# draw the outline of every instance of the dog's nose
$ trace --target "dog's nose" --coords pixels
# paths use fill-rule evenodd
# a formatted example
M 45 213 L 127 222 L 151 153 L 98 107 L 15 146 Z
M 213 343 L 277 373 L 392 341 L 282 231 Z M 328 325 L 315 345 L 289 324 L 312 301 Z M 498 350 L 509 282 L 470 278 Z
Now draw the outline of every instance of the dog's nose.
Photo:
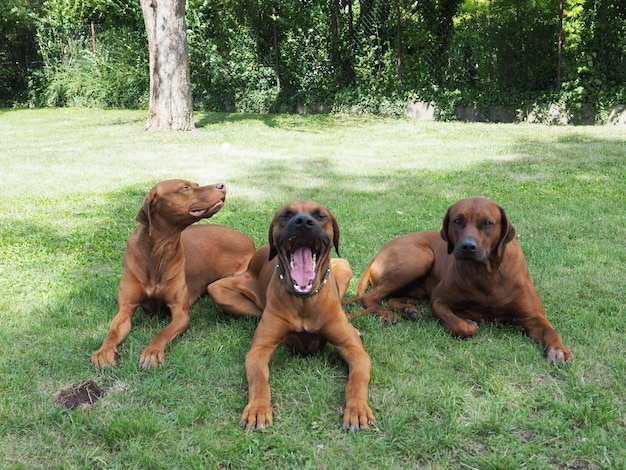
M 469 238 L 462 240 L 461 244 L 460 245 L 461 250 L 466 253 L 475 253 L 478 247 L 476 240 Z
M 293 219 L 293 223 L 296 227 L 301 228 L 311 228 L 315 225 L 315 221 L 312 217 L 307 214 L 299 214 Z
M 226 188 L 225 184 L 221 183 L 217 183 L 216 185 L 215 183 L 215 188 L 222 190 L 222 189 L 225 190 Z

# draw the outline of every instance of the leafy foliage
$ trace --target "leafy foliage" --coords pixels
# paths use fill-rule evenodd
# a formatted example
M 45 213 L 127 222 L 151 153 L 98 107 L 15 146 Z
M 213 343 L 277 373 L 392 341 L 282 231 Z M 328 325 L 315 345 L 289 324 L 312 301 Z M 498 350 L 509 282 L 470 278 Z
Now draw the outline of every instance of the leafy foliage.
M 36 60 L 37 54 L 33 24 L 36 11 L 27 7 L 27 0 L 4 0 L 0 5 L 0 106 L 25 100 L 28 88 L 28 70 L 29 64 Z
M 238 0 L 188 0 L 187 5 L 188 40 L 195 107 L 214 110 L 267 112 L 282 111 L 312 112 L 333 110 L 401 114 L 405 102 L 416 100 L 435 102 L 440 118 L 457 118 L 460 110 L 469 106 L 481 119 L 499 119 L 493 109 L 508 108 L 522 118 L 531 114 L 553 120 L 545 110 L 556 110 L 569 121 L 604 120 L 607 108 L 624 102 L 626 93 L 626 5 L 612 0 L 563 0 L 562 32 L 558 3 L 551 0 L 431 0 L 420 2 L 405 0 L 258 1 Z M 140 4 L 111 0 L 9 0 L 0 9 L 0 62 L 5 66 L 0 68 L 0 103 L 29 102 L 38 105 L 144 106 L 149 78 Z M 96 51 L 90 39 L 89 25 L 94 23 L 97 31 Z
M 39 48 L 46 66 L 33 72 L 32 81 L 31 99 L 34 104 L 45 106 L 63 106 L 74 105 L 96 107 L 134 108 L 144 106 L 147 102 L 148 80 L 146 54 L 137 54 L 137 48 L 143 48 L 144 40 L 142 34 L 127 28 L 119 28 L 96 34 L 88 27 L 72 28 L 67 24 L 65 28 L 40 28 L 38 35 Z M 66 33 L 58 35 L 59 29 Z

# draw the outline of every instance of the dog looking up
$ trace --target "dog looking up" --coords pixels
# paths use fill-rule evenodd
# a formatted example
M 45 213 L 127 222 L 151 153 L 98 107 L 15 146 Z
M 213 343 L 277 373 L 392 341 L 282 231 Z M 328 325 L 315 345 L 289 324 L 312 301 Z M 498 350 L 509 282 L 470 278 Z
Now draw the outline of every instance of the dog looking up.
M 129 334 L 133 315 L 140 305 L 147 314 L 171 313 L 172 319 L 169 325 L 153 338 L 152 343 L 142 351 L 139 364 L 143 368 L 150 368 L 164 363 L 164 351 L 169 343 L 188 328 L 190 322 L 189 309 L 199 296 L 205 294 L 208 284 L 218 279 L 244 271 L 255 250 L 253 241 L 237 230 L 219 225 L 205 225 L 189 226 L 204 218 L 210 218 L 223 207 L 226 195 L 225 184 L 217 184 L 200 187 L 197 183 L 181 180 L 166 180 L 158 183 L 151 189 L 136 217 L 140 225 L 132 234 L 127 244 L 123 261 L 123 270 L 118 292 L 118 311 L 111 324 L 109 332 L 100 349 L 93 354 L 91 360 L 95 367 L 115 366 L 117 347 Z

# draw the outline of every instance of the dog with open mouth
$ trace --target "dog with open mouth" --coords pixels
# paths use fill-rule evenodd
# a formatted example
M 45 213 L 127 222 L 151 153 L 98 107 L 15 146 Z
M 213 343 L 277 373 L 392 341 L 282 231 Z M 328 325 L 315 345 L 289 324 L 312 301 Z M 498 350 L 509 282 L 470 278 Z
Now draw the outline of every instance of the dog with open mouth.
M 198 297 L 206 293 L 207 286 L 215 280 L 244 271 L 255 250 L 254 242 L 242 233 L 232 228 L 213 224 L 191 225 L 200 220 L 212 217 L 225 205 L 226 186 L 220 183 L 201 187 L 196 183 L 179 179 L 162 181 L 151 189 L 136 217 L 140 225 L 132 234 L 127 244 L 123 261 L 123 270 L 118 292 L 118 312 L 112 321 L 109 332 L 100 349 L 93 354 L 91 360 L 95 367 L 115 366 L 117 347 L 130 333 L 133 314 L 139 306 L 148 314 L 171 313 L 172 321 L 164 330 L 155 336 L 150 344 L 141 354 L 140 365 L 143 369 L 153 367 L 164 362 L 164 352 L 167 345 L 177 336 L 186 330 L 190 324 L 189 309 Z
M 358 430 L 368 428 L 374 424 L 374 416 L 368 404 L 368 387 L 370 379 L 371 360 L 364 348 L 358 331 L 349 322 L 341 304 L 353 273 L 346 259 L 331 258 L 332 247 L 339 254 L 339 226 L 333 214 L 324 206 L 314 201 L 296 201 L 286 205 L 275 214 L 269 229 L 269 244 L 260 248 L 250 261 L 247 270 L 242 274 L 219 280 L 208 286 L 209 295 L 226 312 L 235 315 L 252 315 L 261 317 L 245 361 L 245 369 L 249 387 L 249 402 L 241 416 L 240 426 L 250 429 L 261 429 L 271 425 L 273 417 L 269 382 L 269 360 L 278 346 L 283 343 L 292 351 L 302 354 L 316 353 L 329 341 L 349 365 L 349 376 L 346 391 L 343 424 L 343 430 Z

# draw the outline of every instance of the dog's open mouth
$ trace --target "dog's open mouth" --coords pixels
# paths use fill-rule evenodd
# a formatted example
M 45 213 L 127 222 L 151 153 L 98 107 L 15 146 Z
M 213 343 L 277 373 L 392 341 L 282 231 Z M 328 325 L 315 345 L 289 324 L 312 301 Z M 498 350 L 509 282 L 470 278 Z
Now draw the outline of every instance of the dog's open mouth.
M 224 205 L 224 200 L 221 200 L 216 203 L 208 208 L 206 207 L 198 209 L 189 209 L 189 213 L 192 217 L 199 218 L 208 218 L 212 216 L 220 210 Z
M 282 245 L 282 249 L 285 261 L 289 264 L 285 267 L 288 270 L 294 292 L 300 295 L 307 295 L 311 293 L 314 288 L 320 261 L 322 260 L 329 246 L 323 240 L 312 238 L 293 237 L 284 241 Z

